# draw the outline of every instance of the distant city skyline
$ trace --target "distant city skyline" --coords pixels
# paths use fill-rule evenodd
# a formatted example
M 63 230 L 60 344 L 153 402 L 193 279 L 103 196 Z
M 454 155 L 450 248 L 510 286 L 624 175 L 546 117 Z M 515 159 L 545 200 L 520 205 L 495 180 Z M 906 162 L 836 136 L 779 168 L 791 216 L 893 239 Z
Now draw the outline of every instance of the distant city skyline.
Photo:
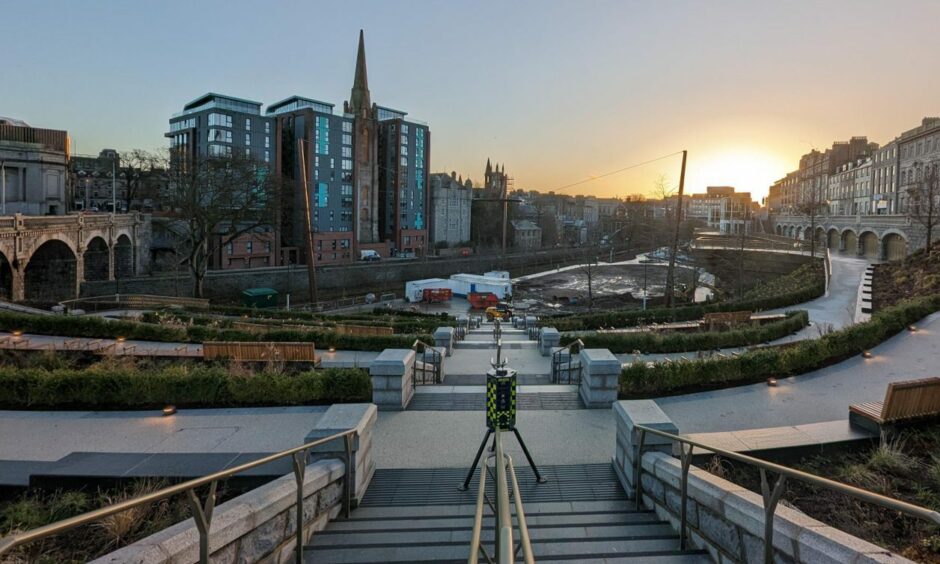
M 209 91 L 271 103 L 296 94 L 340 105 L 350 93 L 359 28 L 364 29 L 373 97 L 430 123 L 435 135 L 431 171 L 454 171 L 481 183 L 486 159 L 504 163 L 517 188 L 547 191 L 684 149 L 689 150 L 687 191 L 702 193 L 707 185 L 731 185 L 762 199 L 773 182 L 797 167 L 801 154 L 859 134 L 882 144 L 940 111 L 934 56 L 940 49 L 940 37 L 931 29 L 940 16 L 940 4 L 929 1 L 792 3 L 712 2 L 350 2 L 341 4 L 318 2 L 165 2 L 158 4 L 0 0 L 5 18 L 18 24 L 4 29 L 5 76 L 0 83 L 0 115 L 22 119 L 34 126 L 69 130 L 75 154 L 96 154 L 100 149 L 165 148 L 168 116 L 183 104 Z M 649 192 L 660 173 L 678 182 L 678 156 L 562 191 L 607 197 Z

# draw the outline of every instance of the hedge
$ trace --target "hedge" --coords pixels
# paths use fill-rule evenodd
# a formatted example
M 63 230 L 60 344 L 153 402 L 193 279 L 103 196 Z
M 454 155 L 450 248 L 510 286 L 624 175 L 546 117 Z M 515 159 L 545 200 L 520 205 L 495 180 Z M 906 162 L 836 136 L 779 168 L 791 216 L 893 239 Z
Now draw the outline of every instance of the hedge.
M 219 407 L 273 405 L 300 405 L 371 401 L 371 382 L 366 370 L 353 368 L 314 370 L 292 374 L 270 373 L 232 374 L 223 366 L 189 365 L 176 365 L 159 369 L 147 370 L 126 367 L 48 370 L 40 368 L 19 369 L 10 367 L 0 367 L 0 407 L 17 409 L 87 409 L 124 409 L 157 408 L 170 404 L 179 407 Z
M 276 326 L 288 324 L 328 329 L 340 324 L 363 325 L 390 327 L 398 334 L 412 334 L 432 331 L 448 321 L 437 317 L 429 319 L 405 317 L 387 314 L 380 316 L 370 314 L 338 317 L 326 317 L 321 319 L 295 318 L 279 315 L 273 317 L 263 316 L 234 317 L 230 316 L 197 314 L 170 310 L 144 312 L 140 319 L 147 323 L 159 323 L 167 317 L 195 325 L 231 328 L 235 322 L 245 321 L 255 324 Z
M 790 345 L 756 349 L 736 356 L 714 359 L 649 364 L 635 363 L 622 370 L 620 384 L 620 397 L 645 397 L 667 395 L 688 391 L 719 388 L 761 381 L 769 377 L 783 377 L 805 373 L 835 363 L 871 348 L 903 330 L 911 324 L 940 309 L 940 294 L 906 301 L 877 313 L 867 322 L 851 326 L 816 339 L 806 340 Z
M 803 328 L 808 324 L 809 319 L 807 311 L 797 311 L 786 314 L 788 318 L 756 327 L 748 327 L 727 331 L 720 331 L 657 333 L 648 331 L 639 333 L 604 333 L 580 337 L 585 346 L 592 348 L 606 348 L 615 353 L 631 353 L 638 350 L 644 353 L 665 353 L 707 350 L 754 345 L 782 338 Z M 566 343 L 573 341 L 577 336 L 564 339 Z
M 780 280 L 789 279 L 791 284 L 799 284 L 797 288 L 790 291 L 782 291 L 761 297 L 671 308 L 663 307 L 644 310 L 630 309 L 547 319 L 543 321 L 543 325 L 552 326 L 561 331 L 591 330 L 612 327 L 626 327 L 638 325 L 642 321 L 650 323 L 659 323 L 702 319 L 705 313 L 739 311 L 760 311 L 787 307 L 804 303 L 822 296 L 825 292 L 825 284 L 821 262 L 817 262 L 812 268 L 801 267 Z M 784 284 L 775 282 L 776 287 Z
M 329 330 L 317 331 L 275 330 L 262 335 L 230 329 L 220 329 L 202 326 L 172 327 L 146 323 L 115 320 L 91 316 L 43 316 L 10 312 L 0 312 L 0 330 L 10 331 L 19 330 L 28 333 L 69 337 L 114 338 L 120 336 L 128 339 L 167 342 L 242 341 L 284 341 L 315 342 L 318 348 L 334 347 L 341 349 L 372 351 L 380 351 L 386 348 L 410 348 L 416 337 L 431 343 L 432 336 L 422 334 L 416 335 L 359 336 L 339 335 Z

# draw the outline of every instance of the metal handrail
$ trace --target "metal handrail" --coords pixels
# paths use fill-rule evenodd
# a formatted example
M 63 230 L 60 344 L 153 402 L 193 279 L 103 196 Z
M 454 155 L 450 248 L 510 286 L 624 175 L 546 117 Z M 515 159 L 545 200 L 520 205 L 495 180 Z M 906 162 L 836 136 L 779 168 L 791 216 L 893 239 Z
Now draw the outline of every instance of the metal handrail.
M 559 371 L 562 363 L 561 356 L 566 353 L 568 354 L 568 379 L 570 384 L 570 373 L 572 366 L 571 350 L 576 344 L 579 350 L 583 349 L 585 345 L 581 339 L 578 338 L 552 353 L 552 372 L 551 370 L 552 383 L 558 384 Z
M 19 546 L 54 536 L 82 525 L 88 524 L 139 506 L 151 503 L 185 492 L 191 504 L 200 538 L 200 563 L 205 564 L 209 562 L 208 534 L 215 505 L 218 481 L 288 456 L 292 457 L 293 469 L 297 485 L 296 516 L 298 524 L 303 524 L 303 483 L 309 449 L 343 438 L 345 450 L 345 471 L 342 507 L 344 516 L 348 518 L 351 509 L 352 437 L 356 433 L 356 429 L 350 429 L 228 469 L 190 480 L 135 498 L 130 499 L 24 532 L 0 538 L 0 556 Z M 302 563 L 303 525 L 298 525 L 296 534 L 296 563 Z M 194 489 L 209 484 L 209 493 L 204 503 L 200 503 Z
M 513 491 L 512 503 L 515 508 L 516 518 L 520 533 L 520 545 L 525 563 L 531 564 L 535 562 L 528 528 L 522 501 L 511 456 L 504 453 L 501 438 L 501 430 L 494 433 L 494 453 L 496 472 L 496 505 L 489 504 L 495 514 L 495 546 L 494 555 L 498 564 L 513 564 L 517 551 L 514 547 L 512 515 L 510 510 L 509 481 L 511 480 Z M 489 563 L 494 561 L 482 545 L 481 541 L 484 501 L 489 503 L 485 491 L 488 467 L 485 462 L 481 467 L 473 529 L 468 564 L 478 564 L 480 551 Z
M 764 563 L 773 562 L 773 521 L 777 504 L 782 494 L 787 477 L 810 483 L 860 500 L 878 505 L 940 526 L 940 513 L 926 508 L 799 470 L 706 444 L 660 430 L 641 425 L 635 425 L 639 433 L 637 455 L 635 463 L 636 505 L 639 510 L 642 503 L 642 458 L 646 435 L 650 433 L 677 442 L 680 448 L 681 477 L 680 488 L 680 547 L 685 550 L 687 539 L 687 520 L 688 476 L 694 448 L 699 448 L 727 458 L 758 467 L 761 479 L 761 490 L 764 507 Z M 767 471 L 777 473 L 777 479 L 772 487 L 768 482 Z
M 422 384 L 426 384 L 424 376 L 427 374 L 425 356 L 429 351 L 431 352 L 433 369 L 432 374 L 434 378 L 434 383 L 440 383 L 440 376 L 442 353 L 433 346 L 429 345 L 420 339 L 416 339 L 410 348 L 415 352 L 413 364 L 413 371 L 417 371 L 418 356 L 420 353 L 424 368 L 421 369 L 422 373 Z M 413 387 L 417 387 L 417 378 L 412 378 Z M 419 346 L 422 347 L 419 353 Z

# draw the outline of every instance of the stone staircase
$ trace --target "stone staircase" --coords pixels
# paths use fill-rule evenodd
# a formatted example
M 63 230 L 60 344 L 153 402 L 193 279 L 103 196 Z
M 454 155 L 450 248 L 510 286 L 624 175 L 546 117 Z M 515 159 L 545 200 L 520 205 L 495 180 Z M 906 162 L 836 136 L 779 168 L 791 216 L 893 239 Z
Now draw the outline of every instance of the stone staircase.
M 711 562 L 702 551 L 680 550 L 677 533 L 650 510 L 636 510 L 634 503 L 627 499 L 609 464 L 542 467 L 549 482 L 537 485 L 528 469 L 519 469 L 520 486 L 536 562 L 615 562 L 671 564 Z M 466 492 L 457 491 L 456 487 L 467 469 L 378 470 L 362 505 L 353 511 L 350 519 L 331 522 L 324 531 L 317 532 L 304 552 L 305 563 L 342 563 L 467 562 L 475 509 L 476 477 Z M 492 552 L 493 518 L 488 510 L 484 519 L 483 542 Z
M 464 338 L 454 345 L 454 349 L 495 349 L 495 341 L 493 337 L 493 324 L 483 324 L 480 328 L 470 329 Z M 539 346 L 536 341 L 530 340 L 527 331 L 522 329 L 515 329 L 508 325 L 504 325 L 501 329 L 502 335 L 502 345 L 504 350 L 535 349 Z

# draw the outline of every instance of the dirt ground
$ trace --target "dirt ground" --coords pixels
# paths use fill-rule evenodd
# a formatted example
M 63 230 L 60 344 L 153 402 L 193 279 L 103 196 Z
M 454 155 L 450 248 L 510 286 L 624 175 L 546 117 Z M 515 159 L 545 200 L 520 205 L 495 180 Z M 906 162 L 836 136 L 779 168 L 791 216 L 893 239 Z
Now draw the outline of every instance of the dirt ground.
M 591 285 L 595 308 L 622 307 L 629 305 L 640 306 L 644 288 L 648 291 L 648 305 L 654 305 L 663 300 L 667 267 L 662 264 L 639 264 L 635 265 L 602 265 L 591 267 Z M 544 311 L 567 312 L 586 310 L 588 294 L 588 274 L 584 267 L 549 274 L 517 283 L 514 288 L 515 302 L 524 301 L 530 304 L 530 311 L 539 313 Z M 677 284 L 689 283 L 692 273 L 689 269 L 677 268 Z

